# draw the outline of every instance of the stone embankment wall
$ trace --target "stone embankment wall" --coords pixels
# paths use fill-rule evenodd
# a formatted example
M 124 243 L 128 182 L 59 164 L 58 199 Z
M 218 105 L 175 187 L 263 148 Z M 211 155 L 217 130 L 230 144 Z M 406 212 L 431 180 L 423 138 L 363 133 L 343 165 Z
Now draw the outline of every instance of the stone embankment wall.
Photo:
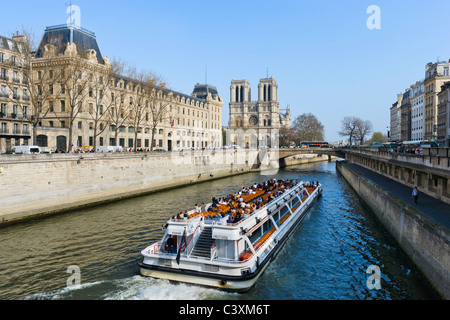
M 390 193 L 386 191 L 363 176 L 360 175 L 347 166 L 344 162 L 336 162 L 336 168 L 343 176 L 357 193 L 372 210 L 378 218 L 412 260 L 418 267 L 433 286 L 445 299 L 450 299 L 450 234 L 449 230 L 428 218 L 414 207 L 401 201 Z
M 192 152 L 167 154 L 149 153 L 70 154 L 12 155 L 1 155 L 0 162 L 0 225 L 38 216 L 124 198 L 227 176 L 255 168 L 259 155 L 257 151 L 231 150 L 220 150 L 208 152 Z

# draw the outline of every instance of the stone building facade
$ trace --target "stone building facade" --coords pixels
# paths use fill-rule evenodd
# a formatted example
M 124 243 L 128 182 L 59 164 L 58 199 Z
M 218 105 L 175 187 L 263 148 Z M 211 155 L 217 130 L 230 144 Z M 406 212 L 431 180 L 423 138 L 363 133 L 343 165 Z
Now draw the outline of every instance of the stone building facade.
M 230 88 L 229 119 L 230 139 L 232 143 L 245 147 L 255 148 L 259 146 L 268 147 L 277 142 L 279 130 L 285 128 L 290 128 L 291 124 L 291 116 L 289 104 L 286 109 L 280 110 L 278 98 L 278 85 L 273 77 L 260 79 L 258 86 L 258 101 L 252 101 L 251 96 L 251 88 L 250 83 L 246 80 L 232 80 Z
M 424 132 L 424 88 L 423 81 L 419 81 L 410 87 L 412 91 L 411 100 L 411 140 L 415 141 L 419 141 L 423 140 Z
M 435 63 L 428 63 L 426 67 L 424 84 L 425 94 L 425 112 L 424 139 L 436 141 L 437 135 L 437 128 L 438 98 L 437 96 L 441 89 L 441 87 L 446 81 L 450 81 L 450 62 L 437 62 Z
M 437 141 L 441 147 L 450 147 L 450 118 L 449 114 L 450 108 L 450 81 L 445 83 L 441 86 L 441 90 L 438 94 L 437 117 Z
M 214 86 L 196 84 L 191 95 L 185 94 L 168 89 L 165 84 L 153 79 L 141 79 L 126 77 L 116 71 L 107 56 L 102 56 L 94 33 L 74 25 L 61 25 L 47 28 L 36 53 L 32 60 L 32 75 L 36 90 L 33 109 L 30 113 L 38 123 L 30 133 L 35 139 L 37 145 L 50 151 L 66 151 L 89 150 L 91 146 L 119 146 L 136 150 L 149 150 L 153 147 L 169 150 L 218 147 L 222 146 L 222 111 L 223 101 Z M 4 148 L 7 149 L 18 144 L 30 145 L 32 140 L 29 135 L 27 140 L 17 140 Z
M 0 153 L 3 153 L 17 145 L 27 144 L 31 142 L 31 125 L 30 118 L 32 113 L 28 90 L 27 89 L 27 79 L 22 72 L 24 61 L 23 59 L 25 52 L 21 37 L 17 35 L 11 38 L 8 38 L 0 36 Z

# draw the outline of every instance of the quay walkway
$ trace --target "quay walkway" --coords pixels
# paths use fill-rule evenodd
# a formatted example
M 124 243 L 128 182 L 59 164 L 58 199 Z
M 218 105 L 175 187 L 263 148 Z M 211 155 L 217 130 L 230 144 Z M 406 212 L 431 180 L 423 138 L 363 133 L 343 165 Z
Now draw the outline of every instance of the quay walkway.
M 369 179 L 404 202 L 409 204 L 415 207 L 424 214 L 436 222 L 450 230 L 450 205 L 442 201 L 420 192 L 419 193 L 418 203 L 415 205 L 412 195 L 412 189 L 409 187 L 375 172 L 353 163 L 346 163 L 346 165 L 363 176 Z
M 404 202 L 409 204 L 415 207 L 424 214 L 433 220 L 450 230 L 450 205 L 442 201 L 432 197 L 422 192 L 419 192 L 419 198 L 416 205 L 412 196 L 411 198 L 412 189 L 407 186 L 361 166 L 353 163 L 346 163 L 349 167 L 363 176 L 371 180 L 390 193 Z

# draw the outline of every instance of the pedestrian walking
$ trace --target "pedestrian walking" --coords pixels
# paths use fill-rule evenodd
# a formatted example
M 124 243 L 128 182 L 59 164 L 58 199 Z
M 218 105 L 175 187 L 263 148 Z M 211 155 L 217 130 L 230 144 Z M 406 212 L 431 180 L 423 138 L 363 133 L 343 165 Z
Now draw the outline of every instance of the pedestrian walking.
M 417 187 L 418 186 L 414 187 L 413 191 L 412 192 L 412 196 L 414 199 L 415 204 L 417 204 L 418 197 L 419 193 Z

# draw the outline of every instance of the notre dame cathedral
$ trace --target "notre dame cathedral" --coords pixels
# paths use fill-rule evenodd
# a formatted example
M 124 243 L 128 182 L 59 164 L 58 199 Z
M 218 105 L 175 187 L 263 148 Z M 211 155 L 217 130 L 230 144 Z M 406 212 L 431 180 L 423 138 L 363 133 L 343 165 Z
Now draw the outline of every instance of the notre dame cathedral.
M 280 129 L 285 128 L 290 128 L 291 124 L 291 117 L 289 104 L 286 109 L 280 110 L 277 91 L 278 86 L 273 76 L 261 79 L 258 86 L 258 101 L 251 101 L 251 88 L 250 83 L 246 80 L 232 80 L 230 88 L 229 117 L 229 121 L 230 137 L 231 143 L 243 146 L 249 148 L 278 146 L 278 134 Z

